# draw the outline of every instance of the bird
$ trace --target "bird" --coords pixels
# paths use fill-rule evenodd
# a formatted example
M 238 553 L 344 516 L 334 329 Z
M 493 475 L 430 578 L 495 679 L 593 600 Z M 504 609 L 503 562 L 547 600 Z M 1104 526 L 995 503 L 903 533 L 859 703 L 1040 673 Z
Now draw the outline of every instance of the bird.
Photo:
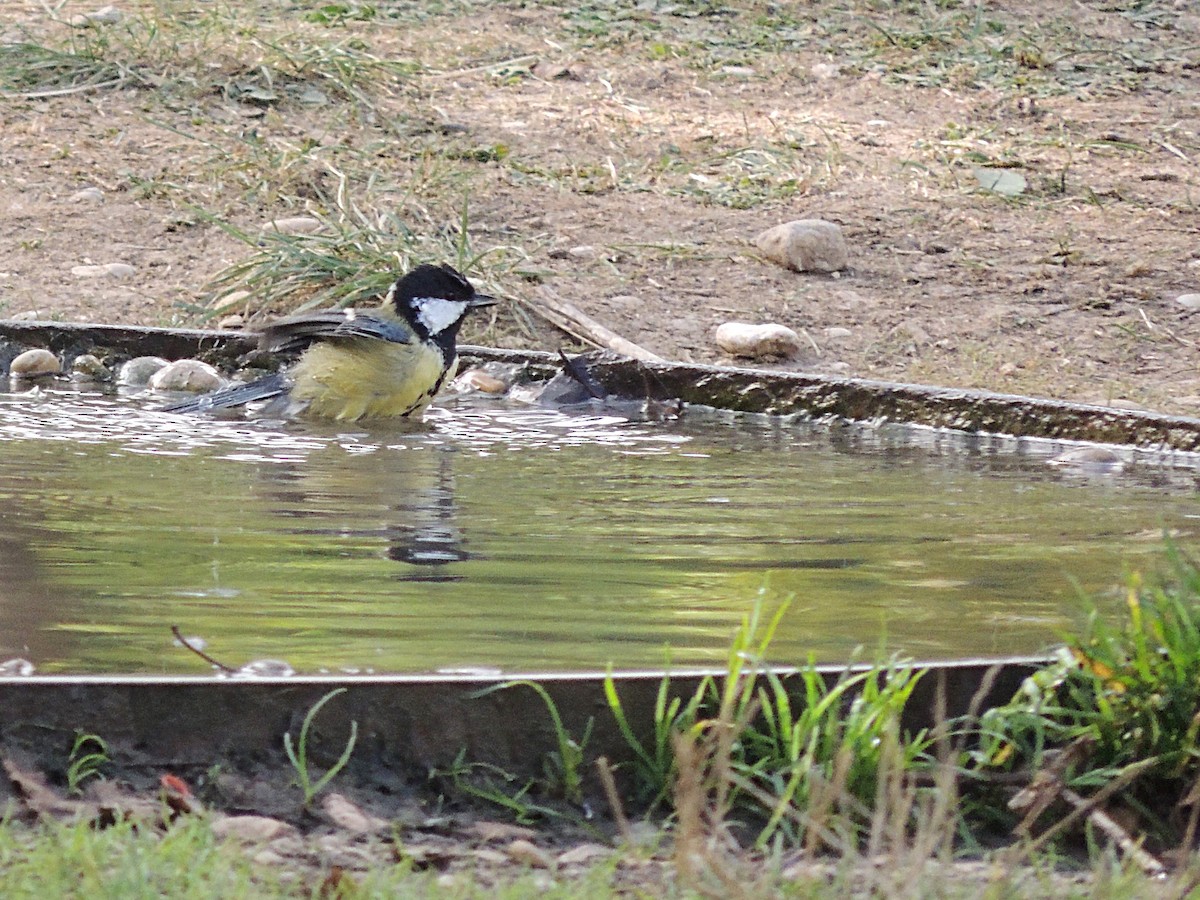
M 462 322 L 471 310 L 496 304 L 497 298 L 478 292 L 465 277 L 449 265 L 420 264 L 402 276 L 390 287 L 379 308 L 368 312 L 352 308 L 325 310 L 278 319 L 260 330 L 259 350 L 284 353 L 301 352 L 297 362 L 285 371 L 161 408 L 166 413 L 192 413 L 240 407 L 256 401 L 282 398 L 284 413 L 306 418 L 342 422 L 398 417 L 419 420 L 438 390 L 457 370 L 456 340 Z

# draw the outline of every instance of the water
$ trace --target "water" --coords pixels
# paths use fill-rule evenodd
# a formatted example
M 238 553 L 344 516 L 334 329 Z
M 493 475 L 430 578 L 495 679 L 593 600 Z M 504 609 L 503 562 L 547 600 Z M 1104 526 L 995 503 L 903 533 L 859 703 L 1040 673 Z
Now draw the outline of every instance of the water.
M 1044 460 L 1059 447 L 895 427 L 815 426 L 691 411 L 678 423 L 647 423 L 600 411 L 578 416 L 500 401 L 443 401 L 423 431 L 384 425 L 352 430 L 295 423 L 221 421 L 156 413 L 145 398 L 49 392 L 0 396 L 0 658 L 29 657 L 41 673 L 209 673 L 204 662 L 173 643 L 170 626 L 203 638 L 210 653 L 230 665 L 275 656 L 306 672 L 418 672 L 472 668 L 577 670 L 720 664 L 736 625 L 761 594 L 770 609 L 787 595 L 794 598 L 772 647 L 774 661 L 843 660 L 859 645 L 888 647 L 920 658 L 1037 653 L 1080 618 L 1074 581 L 1087 590 L 1111 589 L 1129 569 L 1160 565 L 1164 528 L 1178 532 L 1185 547 L 1198 526 L 1194 472 L 1148 456 L 1135 458 L 1121 475 L 1082 475 L 1052 470 Z

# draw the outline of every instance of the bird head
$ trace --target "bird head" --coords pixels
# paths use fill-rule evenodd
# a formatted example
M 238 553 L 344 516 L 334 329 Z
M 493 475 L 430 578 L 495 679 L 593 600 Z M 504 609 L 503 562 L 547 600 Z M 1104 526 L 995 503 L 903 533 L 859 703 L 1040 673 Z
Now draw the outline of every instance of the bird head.
M 451 341 L 469 310 L 495 304 L 497 299 L 478 292 L 465 277 L 448 265 L 422 264 L 412 269 L 392 285 L 385 299 L 385 306 L 391 306 L 397 316 L 401 317 L 424 338 L 448 337 Z

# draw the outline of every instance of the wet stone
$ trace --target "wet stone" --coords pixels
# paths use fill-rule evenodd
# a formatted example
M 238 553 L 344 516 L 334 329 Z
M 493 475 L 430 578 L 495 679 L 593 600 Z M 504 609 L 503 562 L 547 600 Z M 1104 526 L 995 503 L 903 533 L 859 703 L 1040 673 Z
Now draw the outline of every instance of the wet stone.
M 132 359 L 125 363 L 119 370 L 118 379 L 119 384 L 129 386 L 146 386 L 154 374 L 169 365 L 168 361 L 159 357 L 146 356 Z
M 47 350 L 39 348 L 25 351 L 13 359 L 10 365 L 10 376 L 14 378 L 33 378 L 41 376 L 57 374 L 61 372 L 61 363 L 56 355 Z
M 156 371 L 149 380 L 150 387 L 155 390 L 166 391 L 181 391 L 195 393 L 204 393 L 216 390 L 224 385 L 224 380 L 214 367 L 198 360 L 185 359 L 176 361 Z
M 81 354 L 72 363 L 72 379 L 79 381 L 85 381 L 102 382 L 111 380 L 112 374 L 102 361 L 92 354 Z

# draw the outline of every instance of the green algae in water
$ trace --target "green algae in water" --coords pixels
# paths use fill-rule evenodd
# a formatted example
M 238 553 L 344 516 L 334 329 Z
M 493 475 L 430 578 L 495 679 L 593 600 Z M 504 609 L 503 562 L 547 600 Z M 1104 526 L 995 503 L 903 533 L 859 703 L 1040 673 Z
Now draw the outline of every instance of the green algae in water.
M 208 673 L 207 665 L 173 643 L 170 626 L 204 638 L 211 653 L 232 666 L 263 657 L 285 658 L 299 671 L 584 670 L 720 664 L 732 632 L 759 594 L 796 597 L 772 648 L 776 662 L 844 660 L 861 644 L 925 658 L 1038 653 L 1079 615 L 1073 578 L 1086 590 L 1107 590 L 1130 568 L 1158 565 L 1164 528 L 1190 535 L 1196 510 L 1185 472 L 1140 459 L 1123 475 L 1083 477 L 1052 471 L 1044 463 L 1052 445 L 1032 445 L 1034 452 L 998 452 L 1014 443 L 912 429 L 815 426 L 691 411 L 679 423 L 647 423 L 600 411 L 576 415 L 495 401 L 449 401 L 418 431 L 385 425 L 352 431 L 294 423 L 234 422 L 157 413 L 144 400 L 53 393 L 0 396 L 0 658 L 29 657 L 41 673 Z

